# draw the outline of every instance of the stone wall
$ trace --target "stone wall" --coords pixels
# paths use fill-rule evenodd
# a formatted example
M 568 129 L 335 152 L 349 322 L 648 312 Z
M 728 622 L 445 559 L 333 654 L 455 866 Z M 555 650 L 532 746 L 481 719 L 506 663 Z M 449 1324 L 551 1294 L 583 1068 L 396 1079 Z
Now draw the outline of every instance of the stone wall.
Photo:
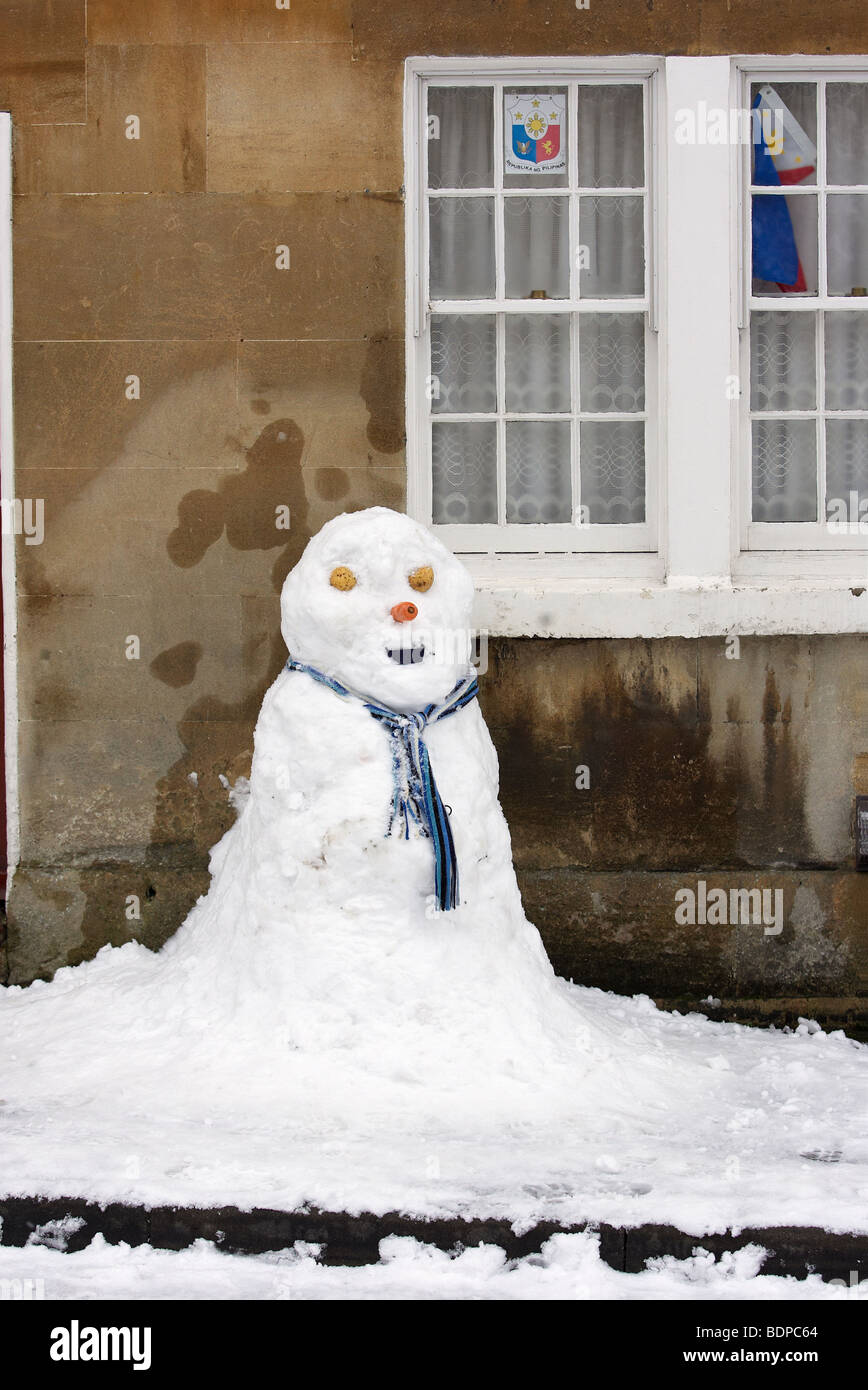
M 22 983 L 134 936 L 156 947 L 170 935 L 207 881 L 207 851 L 233 818 L 223 783 L 247 771 L 257 706 L 283 660 L 276 594 L 309 535 L 340 510 L 372 504 L 404 505 L 402 63 L 407 54 L 685 53 L 762 51 L 865 52 L 868 25 L 849 0 L 783 2 L 770 43 L 768 10 L 743 0 L 611 0 L 580 10 L 569 0 L 439 0 L 290 0 L 147 0 L 9 0 L 0 13 L 0 107 L 14 114 L 16 495 L 45 499 L 45 543 L 18 550 L 21 863 L 10 898 L 7 979 Z M 714 642 L 496 641 L 482 699 L 502 759 L 504 800 L 526 900 L 560 971 L 593 984 L 694 1003 L 710 994 L 746 1016 L 810 1009 L 846 1019 L 865 1009 L 868 877 L 853 874 L 852 796 L 868 787 L 864 643 L 856 639 L 747 639 L 736 663 Z M 782 886 L 788 924 L 775 939 L 754 928 L 678 926 L 673 893 L 701 878 L 711 884 Z M 576 765 L 589 766 L 590 788 L 575 788 Z M 275 527 L 278 507 L 291 508 L 291 530 Z M 276 268 L 276 247 L 289 246 L 290 270 Z M 140 920 L 125 916 L 131 894 L 141 901 Z M 139 139 L 126 138 L 129 116 L 139 118 Z

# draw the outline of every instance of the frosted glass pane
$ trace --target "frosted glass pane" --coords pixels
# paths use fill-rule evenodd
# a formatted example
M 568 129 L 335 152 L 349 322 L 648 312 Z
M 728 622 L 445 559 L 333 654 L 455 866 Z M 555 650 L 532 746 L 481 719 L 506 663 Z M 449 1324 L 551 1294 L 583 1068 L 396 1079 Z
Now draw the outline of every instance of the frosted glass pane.
M 813 409 L 816 405 L 815 332 L 816 315 L 812 313 L 761 312 L 751 314 L 751 408 L 760 411 Z
M 458 87 L 454 88 L 430 87 L 428 94 L 428 121 L 427 125 L 428 179 L 430 188 L 489 188 L 493 186 L 493 90 L 489 88 Z
M 818 288 L 818 240 L 817 199 L 815 195 L 795 196 L 756 194 L 752 196 L 753 272 L 752 292 L 758 295 L 777 295 L 795 293 L 816 293 Z M 797 286 L 798 274 L 800 264 L 805 284 L 803 290 L 781 290 L 780 285 Z
M 497 521 L 497 492 L 496 463 L 497 451 L 496 426 L 494 422 L 469 423 L 435 422 L 432 427 L 433 517 L 434 523 L 484 523 Z
M 642 187 L 644 182 L 643 88 L 639 84 L 618 85 L 580 85 L 578 89 L 578 156 L 580 185 L 587 187 Z
M 827 516 L 831 515 L 829 503 L 834 499 L 843 503 L 848 521 L 857 522 L 862 519 L 860 508 L 868 502 L 868 420 L 827 420 L 826 425 L 826 496 Z M 865 516 L 865 531 L 856 532 L 864 535 L 868 528 L 868 512 Z
M 827 136 L 828 182 L 839 184 L 868 184 L 868 94 L 868 84 L 860 82 L 847 83 L 829 83 L 826 89 L 827 105 Z
M 852 194 L 830 194 L 827 198 L 828 289 L 830 295 L 849 295 L 855 289 L 868 290 L 868 196 Z
M 580 198 L 580 256 L 579 292 L 581 297 L 641 297 L 644 293 L 644 199 L 640 197 L 586 197 Z
M 753 83 L 751 89 L 751 112 L 758 93 L 764 88 L 769 93 L 758 118 L 753 116 L 750 132 L 754 162 L 760 131 L 776 174 L 775 183 L 815 185 L 817 181 L 816 168 L 817 152 L 817 86 L 815 82 L 792 82 L 774 81 L 770 83 Z M 767 182 L 766 178 L 758 178 L 756 182 Z
M 616 411 L 643 411 L 645 400 L 644 340 L 644 322 L 641 314 L 581 314 L 579 320 L 581 410 L 591 412 Z
M 513 523 L 556 522 L 570 522 L 571 516 L 570 422 L 511 421 L 506 423 L 506 520 Z
M 804 522 L 817 520 L 817 475 L 816 430 L 814 421 L 754 420 L 752 430 L 753 500 L 753 520 L 761 522 Z
M 506 407 L 509 412 L 570 412 L 570 321 L 568 315 L 546 315 L 507 315 L 505 322 L 506 378 Z
M 614 524 L 637 523 L 645 521 L 645 497 L 644 422 L 618 422 L 582 421 L 580 428 L 581 517 L 589 523 Z
M 844 311 L 825 314 L 826 408 L 834 410 L 868 409 L 868 314 Z
M 432 298 L 451 299 L 493 298 L 495 286 L 494 235 L 494 200 L 489 198 L 450 199 L 432 198 L 430 202 L 430 293 Z
M 495 319 L 493 315 L 433 315 L 431 323 L 431 365 L 429 387 L 429 397 L 433 413 L 462 413 L 493 412 L 496 408 L 496 342 Z
M 564 298 L 569 296 L 569 201 L 567 197 L 543 197 L 525 198 L 512 196 L 504 199 L 505 236 L 506 296 L 512 298 L 543 297 Z

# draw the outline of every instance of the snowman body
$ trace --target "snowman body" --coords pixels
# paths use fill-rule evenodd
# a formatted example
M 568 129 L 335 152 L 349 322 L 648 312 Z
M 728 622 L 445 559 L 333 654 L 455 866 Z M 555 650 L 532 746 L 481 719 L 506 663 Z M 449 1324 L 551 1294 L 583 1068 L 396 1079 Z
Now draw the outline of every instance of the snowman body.
M 455 909 L 440 911 L 434 892 L 434 849 L 423 827 L 392 823 L 395 781 L 391 731 L 365 708 L 371 700 L 405 715 L 441 703 L 471 671 L 467 660 L 473 586 L 464 568 L 430 533 L 403 515 L 378 508 L 338 518 L 322 529 L 286 581 L 282 597 L 282 630 L 292 657 L 356 692 L 345 697 L 304 670 L 285 668 L 265 696 L 256 729 L 249 793 L 238 820 L 211 854 L 212 886 L 163 955 L 217 953 L 231 975 L 233 1007 L 251 1010 L 301 1051 L 364 1045 L 400 1018 L 404 1042 L 415 1027 L 422 1052 L 426 1030 L 466 1038 L 472 1009 L 471 1033 L 489 1041 L 539 1024 L 539 993 L 550 994 L 549 1023 L 563 1001 L 537 931 L 525 918 L 513 869 L 509 832 L 498 801 L 498 760 L 476 699 L 422 729 L 430 765 L 449 818 L 460 881 Z M 407 585 L 419 570 L 434 577 L 422 594 Z M 336 588 L 329 578 L 337 571 L 353 574 L 353 588 Z M 392 615 L 408 605 L 416 610 L 413 622 Z

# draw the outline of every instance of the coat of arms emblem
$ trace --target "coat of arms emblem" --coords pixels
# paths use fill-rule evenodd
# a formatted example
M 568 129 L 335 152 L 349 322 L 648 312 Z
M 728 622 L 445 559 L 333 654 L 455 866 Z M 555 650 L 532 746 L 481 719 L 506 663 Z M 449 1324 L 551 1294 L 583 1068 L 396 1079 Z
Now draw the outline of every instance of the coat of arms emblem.
M 505 101 L 505 118 L 504 123 L 505 145 L 504 172 L 508 174 L 527 173 L 557 173 L 566 171 L 566 154 L 562 132 L 565 119 L 566 98 L 564 94 L 525 94 L 507 93 Z

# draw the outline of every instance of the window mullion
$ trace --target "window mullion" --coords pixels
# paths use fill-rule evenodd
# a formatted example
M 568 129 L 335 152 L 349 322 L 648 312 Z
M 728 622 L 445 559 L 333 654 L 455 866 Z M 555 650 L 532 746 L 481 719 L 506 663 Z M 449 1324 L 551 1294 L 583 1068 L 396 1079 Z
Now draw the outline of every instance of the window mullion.
M 503 114 L 505 85 L 497 81 L 494 85 L 494 163 L 495 199 L 495 269 L 496 299 L 502 302 L 505 298 L 505 233 L 503 179 L 504 173 L 504 137 Z M 496 314 L 496 406 L 497 520 L 499 527 L 506 524 L 506 468 L 505 464 L 506 432 L 504 414 L 506 405 L 505 396 L 505 315 L 501 312 Z
M 825 79 L 819 79 L 817 83 L 817 99 L 818 103 L 817 120 L 818 163 L 817 174 L 817 191 L 819 220 L 818 235 L 818 292 L 822 301 L 828 297 L 827 247 L 827 197 L 826 104 Z
M 499 82 L 494 84 L 494 172 L 495 194 L 495 272 L 496 300 L 505 299 L 505 243 L 503 177 L 503 153 L 504 139 L 503 116 L 504 84 Z
M 568 88 L 568 173 L 569 203 L 570 289 L 571 298 L 574 302 L 581 298 L 581 281 L 579 200 L 578 149 L 578 84 L 572 81 Z M 581 516 L 580 429 L 578 416 L 580 405 L 579 370 L 579 314 L 570 313 L 570 396 L 572 417 L 570 429 L 570 466 L 572 519 L 575 524 Z
M 822 523 L 826 517 L 826 459 L 825 402 L 826 399 L 825 382 L 825 311 L 818 310 L 816 318 L 815 346 L 816 354 L 816 362 L 815 373 L 816 377 L 817 433 L 817 457 L 818 463 L 817 476 L 818 500 L 817 519 Z
M 496 315 L 496 360 L 497 426 L 497 509 L 498 525 L 502 526 L 506 524 L 506 450 L 505 396 L 506 382 L 505 359 L 505 315 L 501 313 Z
M 570 297 L 574 301 L 581 297 L 579 254 L 579 207 L 577 191 L 578 185 L 578 87 L 576 82 L 570 82 L 568 89 L 568 187 L 569 207 Z

